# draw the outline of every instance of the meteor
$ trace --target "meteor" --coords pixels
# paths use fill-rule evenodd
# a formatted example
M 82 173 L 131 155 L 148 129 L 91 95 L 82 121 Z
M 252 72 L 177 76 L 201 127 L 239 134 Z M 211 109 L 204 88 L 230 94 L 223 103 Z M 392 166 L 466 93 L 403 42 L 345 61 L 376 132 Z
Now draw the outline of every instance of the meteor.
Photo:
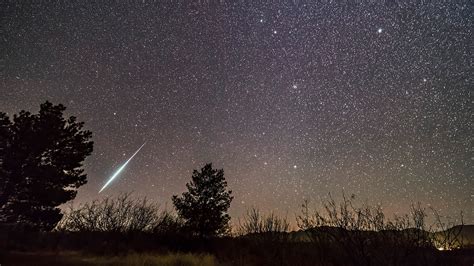
M 127 161 L 112 175 L 106 183 L 100 190 L 99 193 L 100 193 L 116 178 L 124 169 L 127 165 L 134 157 L 143 147 L 146 143 L 144 143 Z

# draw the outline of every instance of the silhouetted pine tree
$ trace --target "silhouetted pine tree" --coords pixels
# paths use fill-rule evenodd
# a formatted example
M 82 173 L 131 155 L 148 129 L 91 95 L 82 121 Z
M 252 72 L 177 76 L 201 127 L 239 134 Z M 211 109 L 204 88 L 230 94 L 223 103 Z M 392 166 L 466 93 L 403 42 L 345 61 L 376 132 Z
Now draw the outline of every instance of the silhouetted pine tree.
M 66 108 L 62 105 L 54 105 L 48 101 L 41 105 L 39 114 L 33 114 L 23 111 L 13 117 L 13 121 L 4 113 L 0 113 L 0 223 L 19 224 L 41 230 L 51 230 L 57 223 L 61 219 L 62 215 L 58 206 L 76 197 L 76 189 L 86 183 L 86 176 L 82 167 L 82 162 L 92 153 L 93 145 L 91 140 L 92 132 L 83 130 L 83 123 L 77 122 L 75 117 L 64 118 L 63 113 Z
M 227 211 L 233 198 L 231 195 L 232 191 L 226 191 L 227 183 L 224 177 L 224 172 L 222 169 L 218 170 L 213 169 L 212 164 L 208 163 L 202 168 L 200 172 L 194 169 L 191 182 L 186 184 L 188 191 L 183 193 L 181 197 L 173 196 L 172 201 L 179 215 L 185 222 L 185 227 L 194 234 L 203 237 L 208 237 L 212 236 L 223 235 L 228 233 L 230 216 L 228 215 Z

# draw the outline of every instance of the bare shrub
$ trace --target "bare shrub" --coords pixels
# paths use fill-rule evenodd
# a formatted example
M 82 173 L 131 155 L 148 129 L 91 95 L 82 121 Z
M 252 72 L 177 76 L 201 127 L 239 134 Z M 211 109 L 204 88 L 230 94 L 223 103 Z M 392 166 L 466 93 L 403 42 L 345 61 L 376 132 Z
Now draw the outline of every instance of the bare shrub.
M 335 248 L 344 252 L 347 257 L 354 265 L 363 264 L 367 264 L 373 249 L 373 245 L 376 240 L 371 232 L 385 229 L 385 216 L 380 206 L 373 207 L 365 204 L 359 207 L 353 204 L 354 195 L 349 200 L 343 193 L 343 200 L 339 205 L 329 194 L 329 200 L 323 202 L 323 211 L 317 211 L 310 213 L 308 200 L 303 203 L 301 214 L 297 216 L 297 223 L 299 227 L 307 232 L 308 238 L 320 248 L 320 259 L 322 264 L 325 264 L 324 255 L 329 248 Z
M 439 214 L 434 208 L 431 208 L 435 218 L 434 230 L 432 230 L 431 238 L 434 244 L 438 250 L 448 250 L 459 249 L 463 248 L 464 244 L 464 240 L 462 234 L 464 223 L 463 215 L 461 212 L 459 221 L 450 217 L 444 217 Z
M 156 220 L 153 226 L 151 231 L 154 233 L 163 235 L 166 234 L 173 234 L 180 233 L 182 230 L 184 226 L 184 222 L 177 216 L 168 211 L 164 210 L 166 211 L 163 211 L 158 215 Z
M 425 226 L 424 218 L 426 217 L 425 211 L 418 205 L 413 205 L 411 215 L 395 217 L 392 221 L 386 218 L 381 205 L 371 206 L 365 203 L 357 207 L 354 203 L 355 195 L 348 198 L 343 194 L 342 203 L 337 203 L 329 194 L 329 200 L 322 202 L 322 210 L 311 212 L 309 206 L 309 200 L 303 203 L 301 212 L 297 217 L 297 226 L 306 232 L 309 241 L 315 244 L 319 251 L 321 264 L 326 264 L 325 255 L 332 249 L 340 250 L 354 265 L 363 264 L 367 265 L 376 262 L 382 262 L 388 260 L 395 261 L 400 258 L 406 258 L 409 254 L 408 250 L 418 246 L 431 246 L 430 239 L 424 230 Z M 375 254 L 383 254 L 382 259 Z M 404 231 L 414 227 L 412 231 Z
M 95 200 L 89 203 L 85 203 L 76 209 L 70 208 L 58 226 L 58 230 L 85 232 L 118 232 L 122 233 L 135 232 L 148 232 L 161 230 L 165 230 L 165 227 L 170 227 L 175 221 L 168 212 L 163 212 L 160 216 L 158 205 L 148 202 L 146 198 L 141 198 L 133 199 L 130 193 L 120 194 L 117 198 L 112 198 L 108 197 L 101 200 Z
M 310 211 L 309 201 L 304 201 L 301 211 L 297 218 L 297 226 L 306 233 L 308 241 L 314 243 L 320 254 L 320 264 L 326 264 L 325 257 L 331 248 L 343 251 L 344 256 L 355 265 L 365 265 L 391 262 L 395 265 L 403 264 L 403 261 L 416 259 L 423 263 L 430 263 L 428 254 L 435 246 L 439 249 L 451 249 L 461 247 L 463 242 L 460 236 L 462 228 L 462 215 L 461 219 L 461 225 L 454 227 L 455 223 L 451 221 L 445 222 L 443 218 L 434 211 L 435 217 L 435 224 L 431 226 L 426 226 L 427 213 L 420 203 L 412 204 L 408 215 L 396 216 L 392 219 L 386 218 L 380 205 L 372 206 L 365 204 L 358 206 L 354 204 L 355 195 L 348 198 L 343 194 L 342 202 L 338 203 L 329 195 L 329 199 L 322 202 L 321 210 Z M 435 232 L 432 228 L 438 228 L 439 232 Z
M 267 215 L 262 215 L 258 208 L 250 208 L 247 212 L 242 221 L 239 219 L 239 224 L 237 228 L 237 234 L 243 236 L 258 236 L 264 238 L 268 240 L 282 240 L 286 235 L 289 229 L 289 223 L 285 216 L 284 218 L 280 217 L 273 213 L 273 212 Z

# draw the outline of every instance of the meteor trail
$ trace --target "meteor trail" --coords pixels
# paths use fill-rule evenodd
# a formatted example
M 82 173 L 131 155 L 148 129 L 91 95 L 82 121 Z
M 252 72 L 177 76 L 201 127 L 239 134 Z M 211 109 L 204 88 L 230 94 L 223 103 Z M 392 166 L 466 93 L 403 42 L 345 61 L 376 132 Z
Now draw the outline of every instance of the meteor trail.
M 99 193 L 101 193 L 123 170 L 127 165 L 134 157 L 143 147 L 146 143 L 146 141 L 128 160 L 119 168 L 100 190 Z

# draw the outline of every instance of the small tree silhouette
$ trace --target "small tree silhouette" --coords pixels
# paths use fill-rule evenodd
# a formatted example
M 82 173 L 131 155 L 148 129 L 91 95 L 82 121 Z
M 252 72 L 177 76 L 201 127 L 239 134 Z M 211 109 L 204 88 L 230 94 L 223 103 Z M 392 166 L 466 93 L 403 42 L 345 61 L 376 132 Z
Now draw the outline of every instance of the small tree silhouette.
M 213 169 L 211 162 L 202 168 L 200 172 L 194 169 L 191 182 L 186 184 L 188 191 L 183 193 L 181 197 L 173 196 L 172 201 L 179 215 L 185 222 L 185 226 L 192 233 L 201 237 L 207 237 L 228 234 L 230 217 L 227 212 L 233 198 L 231 195 L 232 191 L 226 191 L 227 183 L 224 177 L 224 172 L 222 169 L 218 170 Z
M 87 156 L 91 154 L 93 147 L 91 132 L 82 130 L 84 123 L 77 122 L 75 117 L 64 118 L 63 113 L 66 108 L 62 105 L 54 105 L 48 102 L 41 104 L 39 114 L 33 114 L 23 111 L 13 117 L 12 122 L 5 113 L 0 113 L 0 222 L 4 223 L 25 225 L 32 228 L 43 230 L 51 230 L 62 217 L 61 211 L 56 207 L 76 197 L 76 189 L 86 183 L 86 176 L 83 172 L 82 163 Z

